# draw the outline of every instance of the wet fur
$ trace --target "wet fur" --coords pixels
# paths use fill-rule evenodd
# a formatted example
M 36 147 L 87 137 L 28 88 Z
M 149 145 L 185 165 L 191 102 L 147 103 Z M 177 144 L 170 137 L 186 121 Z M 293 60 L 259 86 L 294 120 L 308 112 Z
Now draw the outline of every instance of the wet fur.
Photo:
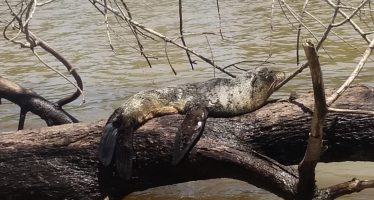
M 121 107 L 116 109 L 109 119 L 104 129 L 101 141 L 99 147 L 99 160 L 105 166 L 109 166 L 115 158 L 117 171 L 121 177 L 128 179 L 131 178 L 132 161 L 133 157 L 132 140 L 132 135 L 134 131 L 150 119 L 161 116 L 178 113 L 184 114 L 192 107 L 197 105 L 204 107 L 211 117 L 227 117 L 234 116 L 250 112 L 261 107 L 272 93 L 275 85 L 285 77 L 266 68 L 260 68 L 256 71 L 247 73 L 243 76 L 233 79 L 218 78 L 209 80 L 205 82 L 184 85 L 140 92 L 132 96 L 125 101 Z M 197 141 L 193 142 L 184 153 L 188 153 Z

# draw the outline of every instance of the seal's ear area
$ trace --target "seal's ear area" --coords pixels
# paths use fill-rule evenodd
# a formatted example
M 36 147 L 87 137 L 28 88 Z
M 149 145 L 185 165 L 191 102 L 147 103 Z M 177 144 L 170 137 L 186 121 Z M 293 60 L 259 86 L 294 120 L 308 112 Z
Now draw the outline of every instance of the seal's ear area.
M 188 110 L 185 118 L 177 132 L 175 139 L 174 147 L 173 158 L 172 164 L 175 165 L 179 164 L 188 154 L 196 144 L 200 138 L 204 130 L 206 121 L 207 120 L 208 112 L 206 108 L 200 105 L 192 106 Z
M 257 68 L 256 69 L 256 74 L 257 74 L 259 78 L 269 80 L 274 80 L 275 76 L 275 72 L 270 68 L 264 67 L 259 67 Z
M 251 78 L 256 76 L 258 77 L 262 77 L 267 76 L 265 75 L 269 73 L 268 72 L 269 68 L 263 66 L 259 66 L 255 68 L 246 72 L 243 77 L 246 78 Z

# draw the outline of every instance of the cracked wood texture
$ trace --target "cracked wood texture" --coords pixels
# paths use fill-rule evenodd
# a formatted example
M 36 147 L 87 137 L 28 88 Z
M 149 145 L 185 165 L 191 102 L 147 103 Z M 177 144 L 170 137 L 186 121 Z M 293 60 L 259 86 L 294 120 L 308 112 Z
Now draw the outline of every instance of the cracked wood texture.
M 182 115 L 170 115 L 151 120 L 135 132 L 135 145 L 134 178 L 129 181 L 124 181 L 113 175 L 111 169 L 105 169 L 97 162 L 97 148 L 104 122 L 81 123 L 4 133 L 0 133 L 0 199 L 98 199 L 107 196 L 117 199 L 132 192 L 152 187 L 194 180 L 223 177 L 236 178 L 268 190 L 285 199 L 293 199 L 297 180 L 295 169 L 278 164 L 275 160 L 285 165 L 296 164 L 302 159 L 305 150 L 307 135 L 310 131 L 311 115 L 313 108 L 312 95 L 307 95 L 291 100 L 280 100 L 271 102 L 259 110 L 245 115 L 229 118 L 209 118 L 203 136 L 186 160 L 180 165 L 175 167 L 170 164 L 175 133 L 183 119 Z M 328 113 L 324 130 L 326 134 L 324 144 L 326 148 L 321 157 L 322 162 L 345 161 L 374 161 L 374 117 L 369 115 L 334 113 Z M 365 86 L 356 86 L 350 88 L 332 107 L 338 108 L 374 110 L 374 88 Z

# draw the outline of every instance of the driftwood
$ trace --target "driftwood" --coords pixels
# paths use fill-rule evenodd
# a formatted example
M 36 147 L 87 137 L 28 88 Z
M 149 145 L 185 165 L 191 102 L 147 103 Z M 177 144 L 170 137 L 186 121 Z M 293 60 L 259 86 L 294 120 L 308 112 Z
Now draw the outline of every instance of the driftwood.
M 178 166 L 170 165 L 174 136 L 184 116 L 174 115 L 153 119 L 140 128 L 135 134 L 135 144 L 134 178 L 127 182 L 120 179 L 109 169 L 105 169 L 97 162 L 97 148 L 104 122 L 70 124 L 45 128 L 19 131 L 0 134 L 0 199 L 97 199 L 109 196 L 115 199 L 132 192 L 152 187 L 194 180 L 223 177 L 239 179 L 270 191 L 283 198 L 290 199 L 294 197 L 298 178 L 296 169 L 282 165 L 298 164 L 305 152 L 307 135 L 310 131 L 312 95 L 294 99 L 273 101 L 255 112 L 232 118 L 209 118 L 203 136 L 186 160 Z M 328 113 L 326 117 L 324 144 L 326 148 L 321 157 L 322 162 L 351 161 L 374 161 L 374 118 L 369 115 L 334 113 Z M 351 88 L 336 102 L 332 106 L 337 108 L 370 110 L 374 109 L 374 88 L 365 86 L 356 86 Z M 321 189 L 321 195 L 326 190 Z
M 77 123 L 78 120 L 65 111 L 62 107 L 63 105 L 72 101 L 77 98 L 80 94 L 75 93 L 71 96 L 65 98 L 55 103 L 49 101 L 44 98 L 33 91 L 25 88 L 11 81 L 0 76 L 0 99 L 3 98 L 8 100 L 16 104 L 21 108 L 19 121 L 18 130 L 22 130 L 24 126 L 26 115 L 29 111 L 39 116 L 46 122 L 48 126 L 58 125 L 70 123 Z

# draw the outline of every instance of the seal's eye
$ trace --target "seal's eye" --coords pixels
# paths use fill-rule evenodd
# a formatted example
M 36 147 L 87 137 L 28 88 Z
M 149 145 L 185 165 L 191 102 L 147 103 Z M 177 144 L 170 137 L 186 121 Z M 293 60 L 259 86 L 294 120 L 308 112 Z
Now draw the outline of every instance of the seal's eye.
M 273 72 L 272 70 L 270 70 L 266 71 L 266 73 L 264 75 L 266 79 L 269 79 L 271 76 Z
M 267 72 L 268 74 L 268 69 L 266 67 L 262 67 L 256 70 L 259 70 L 257 71 L 258 75 L 262 76 L 266 76 Z

